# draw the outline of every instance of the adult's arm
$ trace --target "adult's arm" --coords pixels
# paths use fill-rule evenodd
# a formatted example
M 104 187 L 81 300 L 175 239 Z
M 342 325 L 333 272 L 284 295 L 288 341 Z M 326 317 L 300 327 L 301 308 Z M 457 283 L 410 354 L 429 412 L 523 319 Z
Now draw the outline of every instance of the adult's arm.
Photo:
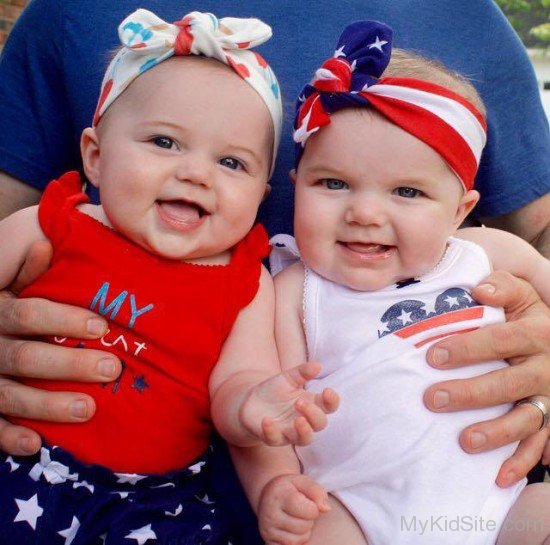
M 40 198 L 41 190 L 30 186 L 5 172 L 0 171 L 0 221 L 9 215 L 21 209 L 37 204 Z
M 486 225 L 511 232 L 519 236 L 531 244 L 543 255 L 547 258 L 550 258 L 550 192 L 515 211 L 499 216 L 482 218 L 482 222 Z
M 468 59 L 464 59 L 464 68 L 461 72 L 471 77 L 486 104 L 488 113 L 488 140 L 476 179 L 476 187 L 482 195 L 474 213 L 490 226 L 504 228 L 535 244 L 547 228 L 550 208 L 550 137 L 548 121 L 543 108 L 535 72 L 525 49 L 519 38 L 494 2 L 477 2 L 481 10 L 486 8 L 488 19 L 476 23 L 484 26 L 483 67 L 482 71 L 473 75 L 467 69 Z
M 458 411 L 513 402 L 534 395 L 550 396 L 550 310 L 540 299 L 532 287 L 528 283 L 505 272 L 495 272 L 473 291 L 473 296 L 482 304 L 505 307 L 507 323 L 493 325 L 468 333 L 447 338 L 431 347 L 427 356 L 430 364 L 443 370 L 449 368 L 496 359 L 507 359 L 511 366 L 470 379 L 445 381 L 433 385 L 425 392 L 424 401 L 429 409 L 438 412 Z M 541 424 L 540 411 L 521 405 L 498 419 L 474 424 L 462 431 L 459 441 L 465 450 L 472 453 L 490 450 L 514 441 L 521 440 L 516 454 L 503 465 L 497 478 L 499 486 L 506 486 L 521 479 L 539 461 L 549 433 L 548 428 L 538 431 Z

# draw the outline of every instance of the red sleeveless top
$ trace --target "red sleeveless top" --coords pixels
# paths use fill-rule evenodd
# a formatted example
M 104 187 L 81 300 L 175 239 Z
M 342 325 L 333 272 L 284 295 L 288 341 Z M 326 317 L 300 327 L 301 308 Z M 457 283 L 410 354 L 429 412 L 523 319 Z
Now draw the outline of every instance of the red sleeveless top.
M 25 384 L 49 390 L 85 392 L 96 400 L 97 412 L 90 421 L 82 424 L 64 424 L 11 419 L 38 431 L 49 444 L 61 446 L 84 462 L 100 464 L 118 472 L 161 473 L 185 467 L 207 448 L 211 427 L 208 381 L 224 343 L 240 310 L 252 301 L 258 290 L 262 259 L 269 253 L 267 234 L 261 225 L 257 225 L 234 249 L 229 265 L 199 265 L 165 259 L 149 253 L 75 207 L 88 201 L 77 172 L 70 172 L 47 186 L 39 206 L 40 226 L 53 245 L 54 251 L 50 269 L 21 293 L 20 297 L 40 297 L 91 309 L 109 319 L 109 332 L 97 341 L 51 338 L 49 342 L 71 347 L 107 350 L 117 355 L 123 363 L 123 371 L 118 381 L 103 385 L 57 381 L 23 380 Z

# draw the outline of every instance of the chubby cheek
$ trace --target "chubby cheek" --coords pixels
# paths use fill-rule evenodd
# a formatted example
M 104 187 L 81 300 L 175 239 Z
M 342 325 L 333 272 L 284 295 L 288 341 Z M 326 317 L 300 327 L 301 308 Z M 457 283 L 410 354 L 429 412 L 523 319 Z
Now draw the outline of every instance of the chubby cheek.
M 400 255 L 407 273 L 413 276 L 419 276 L 428 272 L 439 262 L 445 250 L 447 237 L 445 228 L 442 223 L 438 223 L 438 219 L 425 223 L 421 221 L 421 225 L 410 225 L 408 230 L 404 230 L 400 242 Z
M 224 211 L 222 215 L 229 224 L 228 226 L 243 236 L 249 231 L 253 224 L 263 197 L 263 189 L 260 191 L 255 189 L 245 192 L 228 192 L 222 196 L 219 202 L 220 211 Z

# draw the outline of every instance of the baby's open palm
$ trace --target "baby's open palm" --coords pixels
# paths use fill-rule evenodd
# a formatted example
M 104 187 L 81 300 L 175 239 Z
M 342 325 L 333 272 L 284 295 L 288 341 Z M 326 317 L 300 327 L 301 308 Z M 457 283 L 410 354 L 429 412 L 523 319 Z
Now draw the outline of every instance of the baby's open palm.
M 287 444 L 306 445 L 312 441 L 314 432 L 324 429 L 327 424 L 327 415 L 335 411 L 339 404 L 339 395 L 329 387 L 320 393 L 307 392 L 304 388 L 305 384 L 319 374 L 321 367 L 319 363 L 304 363 L 272 377 L 254 387 L 242 407 L 241 418 L 243 425 L 251 432 L 270 446 L 279 446 Z

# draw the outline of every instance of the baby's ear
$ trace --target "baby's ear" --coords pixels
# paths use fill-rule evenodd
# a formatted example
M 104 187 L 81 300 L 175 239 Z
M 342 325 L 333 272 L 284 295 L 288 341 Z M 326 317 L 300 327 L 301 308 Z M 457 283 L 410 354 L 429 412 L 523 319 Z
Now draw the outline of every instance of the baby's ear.
M 88 126 L 82 133 L 80 142 L 80 146 L 84 172 L 85 172 L 87 178 L 95 187 L 99 187 L 100 171 L 100 149 L 99 140 L 96 129 Z
M 289 173 L 290 178 L 292 183 L 295 185 L 296 181 L 296 169 L 291 169 Z
M 475 190 L 468 190 L 460 199 L 457 209 L 455 217 L 454 225 L 455 229 L 459 229 L 458 228 L 473 209 L 479 200 L 480 196 L 479 192 Z
M 270 184 L 266 184 L 265 191 L 264 189 L 264 194 L 262 198 L 262 202 L 268 197 L 271 192 L 272 188 Z

